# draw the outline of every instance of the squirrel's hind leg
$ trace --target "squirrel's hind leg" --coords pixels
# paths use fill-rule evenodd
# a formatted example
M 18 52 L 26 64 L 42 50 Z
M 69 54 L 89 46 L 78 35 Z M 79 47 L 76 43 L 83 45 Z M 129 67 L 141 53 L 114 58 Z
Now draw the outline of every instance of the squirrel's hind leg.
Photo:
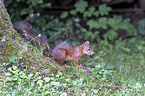
M 52 50 L 51 55 L 53 58 L 57 60 L 60 65 L 60 66 L 68 68 L 72 68 L 69 66 L 63 65 L 63 64 L 66 59 L 66 51 L 64 50 L 59 50 L 55 51 L 57 50 Z
M 55 51 L 57 50 L 52 50 L 51 52 L 51 56 L 55 59 L 57 60 L 60 65 L 64 65 L 63 64 L 66 58 L 66 51 L 64 50 L 59 50 Z
M 58 50 L 57 53 L 62 54 L 58 56 L 57 59 L 57 60 L 60 65 L 60 66 L 68 68 L 72 68 L 69 66 L 63 65 L 63 64 L 66 59 L 66 51 L 64 50 Z

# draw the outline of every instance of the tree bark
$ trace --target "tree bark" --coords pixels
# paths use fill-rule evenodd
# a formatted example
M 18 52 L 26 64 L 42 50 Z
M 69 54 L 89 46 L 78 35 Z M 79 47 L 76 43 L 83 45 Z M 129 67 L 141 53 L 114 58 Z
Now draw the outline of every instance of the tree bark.
M 13 28 L 13 24 L 12 26 L 11 20 L 6 10 L 2 0 L 0 0 L 0 62 L 3 61 L 7 61 L 7 59 L 5 58 L 12 56 L 13 53 L 15 53 L 10 51 L 14 51 L 13 49 L 14 47 L 10 45 L 13 45 L 13 42 L 11 42 L 13 37 L 14 37 L 15 32 L 16 33 L 14 29 Z M 17 47 L 19 48 L 18 45 Z
M 21 36 L 21 35 L 16 32 L 13 28 L 13 23 L 12 25 L 11 20 L 4 5 L 2 0 L 0 0 L 0 67 L 3 66 L 5 66 L 7 64 L 11 65 L 14 64 L 18 66 L 19 66 L 20 70 L 24 70 L 26 68 L 30 70 L 27 70 L 31 72 L 31 73 L 35 72 L 39 72 L 47 74 L 48 73 L 56 72 L 58 70 L 63 70 L 63 68 L 59 66 L 56 62 L 49 57 L 47 57 L 43 56 L 43 52 L 41 52 L 34 46 L 29 43 L 29 41 L 24 40 Z M 15 63 L 11 61 L 15 61 L 15 59 L 19 62 Z M 5 70 L 3 69 L 7 67 L 4 67 L 0 68 L 0 69 Z M 27 46 L 28 47 L 24 47 L 25 43 Z M 21 53 L 22 53 L 22 55 L 18 54 Z M 39 54 L 42 53 L 41 55 Z M 16 58 L 14 58 L 15 56 Z M 55 67 L 55 71 L 54 69 Z

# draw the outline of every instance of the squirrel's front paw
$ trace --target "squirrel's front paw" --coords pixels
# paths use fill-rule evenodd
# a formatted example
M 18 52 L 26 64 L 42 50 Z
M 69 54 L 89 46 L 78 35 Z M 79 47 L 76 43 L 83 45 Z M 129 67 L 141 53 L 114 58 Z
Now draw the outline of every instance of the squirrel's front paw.
M 78 65 L 75 65 L 80 68 L 84 68 L 86 67 L 82 66 L 82 64 Z
M 70 66 L 62 65 L 60 66 L 67 68 L 72 68 Z

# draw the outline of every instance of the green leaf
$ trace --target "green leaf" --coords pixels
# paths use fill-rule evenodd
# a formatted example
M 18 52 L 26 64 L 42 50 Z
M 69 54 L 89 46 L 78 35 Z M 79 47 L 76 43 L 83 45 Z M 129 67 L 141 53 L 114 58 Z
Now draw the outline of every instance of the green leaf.
M 12 72 L 12 67 L 10 67 L 9 66 L 8 71 Z
M 128 30 L 126 30 L 128 35 L 131 35 L 129 34 L 133 35 L 137 35 L 137 30 L 138 29 L 134 28 L 135 27 L 131 24 L 128 25 Z
M 83 14 L 84 17 L 91 17 L 95 11 L 95 8 L 94 7 L 90 7 L 87 12 L 86 10 Z
M 90 16 L 89 11 L 85 11 L 83 14 L 83 17 L 90 17 L 91 15 Z
M 42 86 L 44 81 L 42 80 L 38 80 L 37 83 L 40 87 Z
M 37 3 L 35 0 L 36 4 L 43 4 L 43 0 L 37 0 Z
M 22 45 L 23 48 L 26 48 L 27 46 L 27 44 Z
M 92 32 L 87 32 L 87 37 L 91 37 L 91 39 L 94 39 L 98 37 L 99 35 L 99 31 L 95 31 L 94 33 Z
M 53 81 L 52 83 L 51 81 L 52 85 L 60 85 L 60 83 L 58 82 Z
M 89 20 L 87 23 L 87 24 L 91 30 L 92 27 L 93 28 L 99 28 L 98 22 L 93 20 Z
M 97 17 L 98 17 L 100 12 L 98 11 L 96 11 L 92 14 Z
M 101 18 L 99 18 L 98 24 L 100 28 L 105 29 L 107 29 L 107 18 L 103 17 Z
M 128 19 L 130 18 L 126 19 L 120 24 L 120 28 L 126 30 L 124 29 L 128 29 L 128 24 L 129 26 L 130 19 Z
M 17 0 L 15 1 L 19 3 L 21 1 L 22 0 Z
M 75 23 L 76 22 L 79 22 L 81 20 L 78 18 L 74 18 Z
M 124 24 L 129 24 L 130 20 L 130 18 L 128 18 L 124 20 L 123 23 Z
M 39 77 L 40 73 L 38 71 L 35 75 L 35 78 Z
M 141 84 L 137 82 L 135 85 L 135 88 L 140 89 L 138 88 L 142 88 L 142 85 Z
M 66 18 L 68 16 L 68 12 L 63 12 L 60 17 L 61 18 Z
M 14 65 L 12 66 L 13 70 L 16 70 L 17 68 L 18 67 Z
M 91 20 L 88 21 L 87 24 L 91 30 L 91 28 L 101 28 L 106 29 L 107 27 L 107 21 L 106 20 L 108 19 L 103 18 L 99 18 L 99 21 Z
M 28 14 L 30 12 L 29 9 L 24 8 L 24 10 L 23 8 L 20 12 L 20 16 Z
M 45 3 L 47 4 L 44 3 L 41 8 L 50 8 L 51 7 L 51 3 Z
M 11 73 L 8 72 L 4 74 L 7 76 L 11 76 Z
M 118 35 L 115 31 L 111 29 L 112 30 L 110 30 L 102 36 L 104 37 L 104 38 L 108 40 L 112 40 L 112 41 L 116 39 L 117 39 Z
M 33 75 L 32 73 L 28 75 L 29 79 L 31 79 Z
M 88 5 L 89 4 L 85 1 L 80 1 L 80 2 L 75 4 L 75 8 L 77 9 L 74 9 L 78 12 L 83 13 L 86 9 L 86 8 Z
M 26 74 L 24 73 L 21 75 L 19 76 L 22 78 L 26 78 Z
M 32 87 L 36 84 L 34 82 L 31 82 L 31 87 Z
M 61 96 L 67 96 L 67 94 L 68 93 L 64 92 L 59 95 Z
M 45 82 L 49 82 L 50 80 L 50 78 L 48 77 L 46 77 L 44 78 Z
M 9 59 L 9 62 L 16 63 L 16 61 L 14 61 L 18 58 L 17 57 L 13 55 L 11 59 Z
M 138 27 L 139 33 L 145 33 L 145 19 L 143 19 L 139 21 L 139 26 Z
M 119 28 L 120 28 L 122 20 L 122 17 L 120 16 L 114 16 L 113 18 L 109 18 L 108 21 L 108 25 L 114 29 L 115 31 Z
M 77 12 L 75 10 L 71 10 L 70 13 L 72 15 L 76 15 Z
M 95 11 L 95 7 L 91 7 L 87 10 L 91 11 L 89 12 L 92 13 Z
M 14 81 L 15 81 L 19 79 L 19 77 L 15 75 L 12 77 L 13 82 Z
M 104 3 L 103 5 L 101 5 L 99 6 L 99 10 L 101 15 L 108 15 L 109 11 L 111 11 L 111 8 L 106 6 Z
M 12 96 L 16 96 L 17 92 L 17 90 L 15 90 L 12 92 Z
M 18 55 L 19 56 L 21 56 L 24 51 L 23 50 L 19 52 Z
M 98 94 L 98 90 L 95 90 L 94 88 L 93 93 Z

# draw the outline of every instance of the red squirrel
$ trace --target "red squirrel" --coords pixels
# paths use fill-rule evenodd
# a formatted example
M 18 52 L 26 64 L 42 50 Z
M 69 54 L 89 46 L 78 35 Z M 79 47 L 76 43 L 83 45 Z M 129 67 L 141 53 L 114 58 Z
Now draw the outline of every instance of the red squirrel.
M 91 55 L 94 54 L 92 47 L 89 45 L 89 41 L 87 41 L 83 44 L 79 46 L 75 46 L 69 43 L 65 43 L 59 44 L 52 50 L 49 49 L 51 48 L 49 48 L 47 40 L 45 36 L 39 33 L 33 28 L 32 27 L 30 24 L 23 22 L 19 22 L 21 23 L 16 24 L 14 27 L 15 30 L 26 37 L 28 39 L 34 43 L 39 44 L 43 49 L 44 54 L 48 55 L 46 56 L 51 56 L 58 61 L 59 64 L 64 67 L 68 67 L 71 68 L 68 66 L 63 65 L 64 61 L 68 59 L 71 59 L 72 60 L 74 64 L 76 64 L 77 67 L 82 67 L 82 65 L 79 65 L 78 62 L 80 58 L 83 54 Z
M 61 66 L 68 67 L 64 65 L 63 66 L 64 61 L 68 59 L 71 59 L 72 60 L 74 64 L 76 64 L 77 67 L 82 67 L 82 65 L 78 65 L 78 62 L 80 58 L 83 54 L 91 55 L 94 54 L 92 47 L 89 45 L 89 41 L 86 41 L 85 43 L 79 46 L 75 46 L 69 43 L 64 43 L 57 45 L 52 51 L 51 49 L 50 56 L 51 56 L 58 61 L 58 62 Z

